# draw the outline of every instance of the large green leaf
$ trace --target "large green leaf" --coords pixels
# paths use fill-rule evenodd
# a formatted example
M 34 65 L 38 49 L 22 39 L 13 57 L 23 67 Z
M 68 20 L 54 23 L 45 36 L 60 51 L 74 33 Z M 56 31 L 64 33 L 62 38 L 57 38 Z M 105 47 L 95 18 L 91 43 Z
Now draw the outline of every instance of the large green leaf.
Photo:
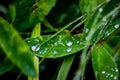
M 100 44 L 99 44 L 95 46 L 94 47 L 91 53 L 92 55 L 92 62 L 95 75 L 97 80 L 118 80 L 118 77 L 119 75 L 117 66 L 115 62 L 112 58 L 112 57 L 107 49 Z
M 54 8 L 56 1 L 57 0 L 15 0 L 14 3 L 16 7 L 16 18 L 14 22 L 14 26 L 19 30 L 24 30 L 30 27 L 35 25 L 37 23 L 41 21 L 43 21 L 44 17 L 49 13 L 53 6 Z
M 0 45 L 3 50 L 6 54 L 9 59 L 21 69 L 24 74 L 25 72 L 25 74 L 30 76 L 34 76 L 36 75 L 36 71 L 35 71 L 33 63 L 31 58 L 32 58 L 31 54 L 29 53 L 31 53 L 27 45 L 22 39 L 17 32 L 13 27 L 12 25 L 11 25 L 2 18 L 0 16 Z
M 64 31 L 59 34 L 55 36 L 54 37 L 50 36 L 43 37 L 43 39 L 41 39 L 38 37 L 33 38 L 29 38 L 26 40 L 28 44 L 29 45 L 31 50 L 32 50 L 35 55 L 42 57 L 46 56 L 46 58 L 53 58 L 60 57 L 64 56 L 69 55 L 78 51 L 84 48 L 85 47 L 84 42 L 80 42 L 80 38 L 79 37 L 75 37 L 71 36 L 68 32 L 64 32 Z M 53 38 L 50 38 L 51 37 Z

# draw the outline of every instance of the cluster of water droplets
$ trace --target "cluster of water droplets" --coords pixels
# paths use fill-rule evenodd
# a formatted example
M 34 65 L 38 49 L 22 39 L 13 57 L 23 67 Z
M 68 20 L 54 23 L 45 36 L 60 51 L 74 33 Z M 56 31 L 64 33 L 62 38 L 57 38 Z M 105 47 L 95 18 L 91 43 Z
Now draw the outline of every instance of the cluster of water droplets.
M 48 49 L 47 47 L 39 50 L 39 54 L 43 54 L 47 53 Z
M 112 80 L 117 80 L 118 78 L 118 76 L 114 74 L 118 73 L 118 69 L 116 68 L 111 68 L 112 73 L 108 72 L 104 70 L 101 71 L 101 74 L 104 75 L 105 75 L 106 79 L 109 78 Z

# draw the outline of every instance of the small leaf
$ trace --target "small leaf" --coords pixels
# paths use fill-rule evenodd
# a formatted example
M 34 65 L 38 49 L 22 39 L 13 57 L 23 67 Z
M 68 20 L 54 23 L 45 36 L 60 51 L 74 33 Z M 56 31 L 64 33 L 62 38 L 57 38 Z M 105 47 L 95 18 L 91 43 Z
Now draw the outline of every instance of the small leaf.
M 65 58 L 63 62 L 57 77 L 57 80 L 66 80 L 68 73 L 72 64 L 75 57 L 75 55 L 71 55 L 66 57 Z
M 16 15 L 16 9 L 15 5 L 11 4 L 12 5 L 9 5 L 8 15 L 8 19 L 10 19 L 11 23 L 13 23 L 15 19 Z
M 118 80 L 119 72 L 118 74 L 118 69 L 116 64 L 113 60 L 108 50 L 105 48 L 100 44 L 99 44 L 95 46 L 94 47 L 91 53 L 92 55 L 92 62 L 95 75 L 97 80 Z
M 3 50 L 6 54 L 8 58 L 22 70 L 24 74 L 31 76 L 35 76 L 36 74 L 36 70 L 35 72 L 34 66 L 32 61 L 32 57 L 30 53 L 31 53 L 27 45 L 22 39 L 17 32 L 13 27 L 12 25 L 11 25 L 2 18 L 0 16 L 0 45 Z

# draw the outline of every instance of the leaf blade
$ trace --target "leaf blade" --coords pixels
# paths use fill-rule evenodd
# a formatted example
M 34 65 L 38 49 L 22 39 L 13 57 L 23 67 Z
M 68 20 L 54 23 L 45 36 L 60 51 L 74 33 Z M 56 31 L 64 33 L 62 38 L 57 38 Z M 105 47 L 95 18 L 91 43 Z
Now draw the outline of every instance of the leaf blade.
M 32 57 L 30 53 L 31 53 L 27 45 L 22 39 L 17 32 L 13 27 L 12 25 L 7 22 L 2 18 L 0 16 L 0 27 L 1 25 L 0 30 L 0 39 L 1 37 L 0 42 L 1 47 L 6 54 L 8 58 L 22 70 L 24 74 L 31 76 L 36 76 L 36 72 L 34 68 L 33 63 L 31 59 L 32 59 Z

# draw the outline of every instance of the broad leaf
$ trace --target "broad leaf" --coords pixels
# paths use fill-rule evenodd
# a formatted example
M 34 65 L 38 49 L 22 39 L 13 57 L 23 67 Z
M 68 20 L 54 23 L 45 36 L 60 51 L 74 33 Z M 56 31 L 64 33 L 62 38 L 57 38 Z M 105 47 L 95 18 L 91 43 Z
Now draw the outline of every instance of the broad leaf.
M 38 37 L 33 38 L 29 38 L 26 40 L 28 44 L 29 45 L 31 50 L 32 50 L 35 55 L 42 57 L 46 56 L 46 58 L 53 58 L 60 57 L 64 56 L 69 55 L 78 51 L 84 48 L 85 47 L 84 42 L 80 42 L 80 38 L 79 37 L 75 37 L 71 36 L 68 32 L 64 32 L 64 31 L 54 37 L 53 38 L 49 38 L 52 36 L 43 37 L 43 40 L 42 40 Z
M 17 32 L 13 27 L 12 25 L 11 25 L 2 18 L 0 16 L 0 45 L 3 50 L 6 54 L 9 59 L 20 68 L 23 72 L 24 73 L 27 75 L 31 76 L 35 76 L 36 75 L 36 71 L 35 71 L 33 63 L 31 57 L 32 59 L 31 53 L 27 45 L 22 39 Z
M 57 0 L 36 0 L 38 1 L 34 0 L 21 0 L 23 1 L 19 0 L 15 0 L 14 3 L 16 7 L 16 18 L 14 22 L 14 26 L 19 30 L 21 31 L 26 29 L 30 27 L 35 25 L 37 23 L 41 21 L 43 21 L 44 17 L 49 13 L 53 6 L 54 8 L 56 1 Z
M 117 66 L 115 62 L 112 58 L 112 57 L 107 49 L 100 44 L 99 44 L 95 46 L 94 47 L 91 53 L 92 55 L 92 62 L 95 75 L 97 80 L 118 80 L 118 75 L 119 75 Z

